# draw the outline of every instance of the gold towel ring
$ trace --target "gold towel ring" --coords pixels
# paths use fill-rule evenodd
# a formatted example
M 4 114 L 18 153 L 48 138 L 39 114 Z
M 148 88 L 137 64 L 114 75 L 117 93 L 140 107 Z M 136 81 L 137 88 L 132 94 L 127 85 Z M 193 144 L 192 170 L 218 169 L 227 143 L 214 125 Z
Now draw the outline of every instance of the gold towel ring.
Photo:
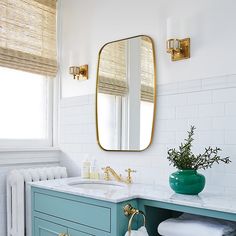
M 132 221 L 134 216 L 140 214 L 143 216 L 143 226 L 147 225 L 146 224 L 146 219 L 145 215 L 142 211 L 136 210 L 131 216 L 129 220 L 128 227 L 129 236 L 131 236 L 132 225 Z

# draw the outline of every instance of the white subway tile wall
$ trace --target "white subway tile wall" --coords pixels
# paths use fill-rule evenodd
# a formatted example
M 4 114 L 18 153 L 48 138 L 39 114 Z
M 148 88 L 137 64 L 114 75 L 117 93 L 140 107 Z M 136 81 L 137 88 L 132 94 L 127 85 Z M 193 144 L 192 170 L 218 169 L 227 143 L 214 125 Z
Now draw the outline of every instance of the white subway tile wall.
M 207 183 L 205 191 L 219 191 L 232 194 L 236 194 L 236 183 L 234 180 L 236 176 L 236 75 L 228 75 L 211 78 L 199 79 L 182 83 L 181 82 L 158 86 L 157 108 L 157 112 L 155 124 L 155 132 L 152 145 L 146 150 L 138 153 L 132 152 L 106 152 L 100 149 L 97 143 L 96 136 L 95 111 L 95 95 L 88 95 L 79 97 L 67 98 L 61 100 L 60 111 L 60 144 L 61 148 L 64 153 L 64 161 L 68 168 L 71 175 L 79 175 L 81 163 L 84 157 L 87 153 L 98 160 L 100 167 L 108 165 L 123 173 L 125 168 L 130 167 L 138 171 L 134 176 L 135 182 L 154 184 L 168 185 L 168 175 L 176 169 L 170 166 L 166 158 L 168 148 L 177 147 L 183 140 L 190 125 L 195 125 L 197 128 L 195 136 L 194 148 L 194 152 L 198 153 L 203 152 L 205 147 L 209 145 L 213 146 L 217 146 L 223 149 L 222 156 L 230 156 L 232 160 L 231 165 L 217 165 L 210 169 L 203 172 L 206 177 Z

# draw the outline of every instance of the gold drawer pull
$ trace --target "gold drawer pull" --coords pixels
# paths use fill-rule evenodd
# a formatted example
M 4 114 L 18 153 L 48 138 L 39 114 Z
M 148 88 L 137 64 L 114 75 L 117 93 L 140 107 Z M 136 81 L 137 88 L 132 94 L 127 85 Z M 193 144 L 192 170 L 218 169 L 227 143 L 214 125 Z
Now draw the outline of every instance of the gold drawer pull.
M 65 233 L 61 233 L 57 236 L 69 236 L 69 235 Z

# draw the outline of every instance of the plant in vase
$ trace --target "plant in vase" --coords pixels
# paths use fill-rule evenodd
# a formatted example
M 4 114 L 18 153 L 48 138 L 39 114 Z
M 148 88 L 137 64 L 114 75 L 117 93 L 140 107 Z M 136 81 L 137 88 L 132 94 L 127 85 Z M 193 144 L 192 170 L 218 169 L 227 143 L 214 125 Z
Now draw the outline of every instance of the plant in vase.
M 205 153 L 196 155 L 192 153 L 192 146 L 194 131 L 196 128 L 192 125 L 189 132 L 188 130 L 188 137 L 184 140 L 187 142 L 181 144 L 178 149 L 173 148 L 168 150 L 168 154 L 167 158 L 170 162 L 170 165 L 172 165 L 178 169 L 178 171 L 171 174 L 169 178 L 170 187 L 177 193 L 195 195 L 199 193 L 204 189 L 205 183 L 205 177 L 197 172 L 198 169 L 204 169 L 211 168 L 213 164 L 222 162 L 226 164 L 231 163 L 229 157 L 222 158 L 218 155 L 221 150 L 219 147 L 213 148 L 211 147 L 205 148 Z

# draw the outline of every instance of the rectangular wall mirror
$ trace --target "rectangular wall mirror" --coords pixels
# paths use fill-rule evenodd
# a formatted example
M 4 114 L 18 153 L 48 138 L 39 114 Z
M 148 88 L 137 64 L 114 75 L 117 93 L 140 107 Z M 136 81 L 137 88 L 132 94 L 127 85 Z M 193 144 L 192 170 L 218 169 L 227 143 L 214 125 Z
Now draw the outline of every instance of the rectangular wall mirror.
M 151 144 L 154 127 L 155 108 L 156 100 L 156 85 L 155 56 L 153 42 L 151 38 L 147 36 L 137 36 L 130 38 L 124 39 L 108 43 L 103 46 L 99 53 L 97 73 L 96 102 L 96 115 L 97 137 L 98 142 L 101 148 L 108 151 L 141 151 L 145 149 Z

